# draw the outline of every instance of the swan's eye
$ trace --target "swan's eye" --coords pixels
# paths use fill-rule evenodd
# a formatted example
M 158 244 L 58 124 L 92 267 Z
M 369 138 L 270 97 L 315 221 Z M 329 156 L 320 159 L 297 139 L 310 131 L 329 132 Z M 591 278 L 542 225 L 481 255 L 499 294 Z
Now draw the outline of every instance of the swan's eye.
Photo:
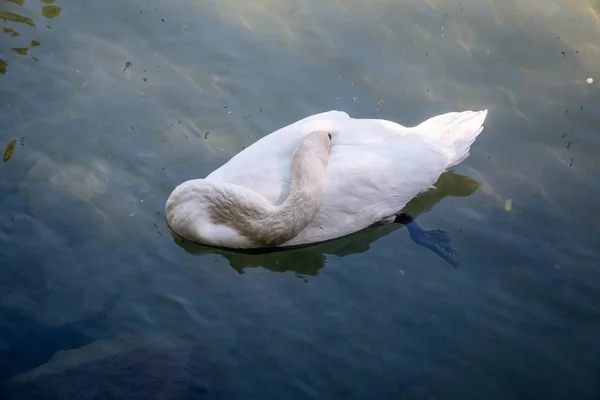
M 332 138 L 331 134 L 328 133 L 329 140 L 333 139 Z

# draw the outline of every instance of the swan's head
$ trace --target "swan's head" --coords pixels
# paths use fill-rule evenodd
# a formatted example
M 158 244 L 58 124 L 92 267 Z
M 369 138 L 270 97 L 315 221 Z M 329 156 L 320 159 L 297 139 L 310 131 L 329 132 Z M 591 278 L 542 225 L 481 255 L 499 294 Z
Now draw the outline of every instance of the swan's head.
M 331 143 L 331 134 L 326 131 L 313 131 L 305 136 L 298 147 L 296 154 L 299 156 L 315 157 L 325 163 L 328 161 Z

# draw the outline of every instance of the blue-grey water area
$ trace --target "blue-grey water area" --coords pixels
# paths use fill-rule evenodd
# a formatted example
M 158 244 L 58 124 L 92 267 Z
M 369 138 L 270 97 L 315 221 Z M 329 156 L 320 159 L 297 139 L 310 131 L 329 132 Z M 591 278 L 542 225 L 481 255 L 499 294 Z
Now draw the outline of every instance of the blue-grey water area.
M 595 0 L 300 0 L 102 0 L 0 0 L 0 205 L 0 397 L 10 399 L 596 399 L 600 397 L 600 184 L 600 90 L 600 4 Z M 356 117 L 385 118 L 410 126 L 443 112 L 488 108 L 486 125 L 467 160 L 440 178 L 437 188 L 413 200 L 405 209 L 425 229 L 446 230 L 461 262 L 456 269 L 430 250 L 413 242 L 403 224 L 378 227 L 333 241 L 294 250 L 263 254 L 234 253 L 181 242 L 166 226 L 163 206 L 171 190 L 184 180 L 203 177 L 262 136 L 314 113 L 338 108 Z

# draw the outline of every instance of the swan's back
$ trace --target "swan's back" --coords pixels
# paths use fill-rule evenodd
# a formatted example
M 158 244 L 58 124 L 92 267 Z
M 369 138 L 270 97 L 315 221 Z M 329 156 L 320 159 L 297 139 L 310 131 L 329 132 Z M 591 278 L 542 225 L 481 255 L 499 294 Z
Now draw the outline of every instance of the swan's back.
M 327 187 L 321 208 L 309 226 L 285 245 L 305 244 L 331 239 L 349 234 L 391 217 L 398 212 L 414 197 L 430 188 L 444 171 L 461 157 L 481 130 L 485 112 L 471 115 L 465 120 L 461 120 L 461 113 L 452 113 L 435 117 L 413 128 L 407 128 L 394 122 L 374 119 L 355 119 L 340 111 L 330 111 L 308 117 L 280 129 L 264 137 L 235 156 L 231 160 L 208 176 L 206 180 L 235 183 L 255 191 L 275 203 L 279 203 L 288 196 L 291 176 L 291 156 L 300 139 L 313 130 L 324 130 L 333 134 L 327 173 Z M 452 132 L 462 132 L 452 138 Z
M 396 131 L 378 123 L 374 120 L 351 119 L 347 113 L 335 110 L 309 116 L 282 128 L 260 139 L 233 157 L 224 165 L 207 176 L 206 180 L 228 182 L 237 184 L 251 188 L 275 203 L 282 201 L 287 195 L 291 178 L 291 155 L 303 136 L 313 131 L 321 130 L 330 132 L 333 136 L 330 160 L 331 169 L 331 158 L 344 154 L 356 155 L 359 147 L 366 144 L 383 143 L 389 137 L 397 136 Z

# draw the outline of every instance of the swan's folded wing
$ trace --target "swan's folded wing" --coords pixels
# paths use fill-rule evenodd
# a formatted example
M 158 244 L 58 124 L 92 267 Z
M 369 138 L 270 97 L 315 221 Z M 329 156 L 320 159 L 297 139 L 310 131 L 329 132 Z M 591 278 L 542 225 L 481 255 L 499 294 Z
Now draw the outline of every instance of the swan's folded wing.
M 384 144 L 371 144 L 339 146 L 332 149 L 328 167 L 326 195 L 319 212 L 308 227 L 287 245 L 293 245 L 323 241 L 346 235 L 365 228 L 396 214 L 414 197 L 432 187 L 440 175 L 447 168 L 447 158 L 442 150 L 416 136 L 396 136 L 391 138 Z
M 310 132 L 319 130 L 332 131 L 344 131 L 343 139 L 352 133 L 351 125 L 347 122 L 351 120 L 347 113 L 334 110 L 312 115 L 281 128 L 262 138 L 233 157 L 225 164 L 208 175 L 206 179 L 213 182 L 221 181 L 239 185 L 253 190 L 274 203 L 279 204 L 288 196 L 291 177 L 291 166 L 292 155 L 302 138 Z

